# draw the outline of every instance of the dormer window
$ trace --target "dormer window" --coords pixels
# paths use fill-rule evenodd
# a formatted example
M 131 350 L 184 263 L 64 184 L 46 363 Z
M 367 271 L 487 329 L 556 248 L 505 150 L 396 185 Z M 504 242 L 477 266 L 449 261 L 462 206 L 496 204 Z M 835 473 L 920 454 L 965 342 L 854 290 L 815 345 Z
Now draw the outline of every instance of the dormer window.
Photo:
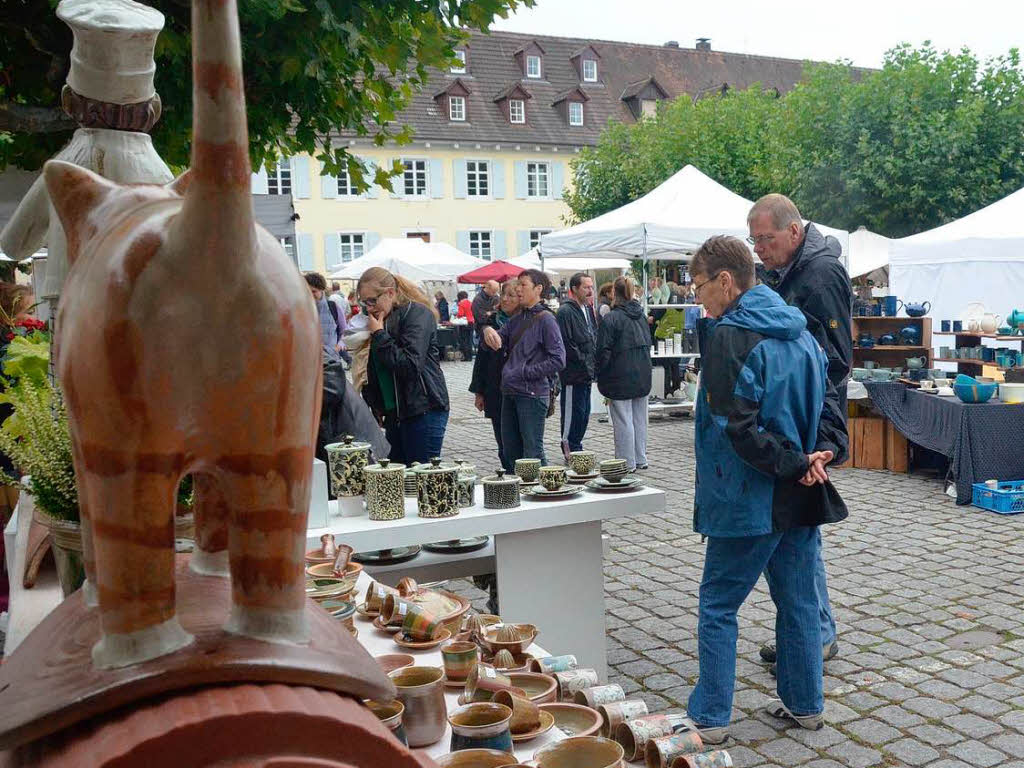
M 582 126 L 584 121 L 583 118 L 583 103 L 581 102 L 572 101 L 568 103 L 568 118 L 570 126 Z
M 532 98 L 520 81 L 515 81 L 508 86 L 493 99 L 494 103 L 498 104 L 500 110 L 510 124 L 521 125 L 526 123 L 526 102 Z
M 509 111 L 509 119 L 512 124 L 525 124 L 525 101 L 521 99 L 511 99 L 508 101 Z
M 592 59 L 584 59 L 582 63 L 583 79 L 584 82 L 597 82 L 597 61 Z
M 541 77 L 541 57 L 537 55 L 528 55 L 526 58 L 526 77 L 540 79 Z
M 669 97 L 668 93 L 652 76 L 626 86 L 620 97 L 627 105 L 634 118 L 639 120 L 645 117 L 652 117 L 656 115 L 658 104 Z
M 466 102 L 465 97 L 451 95 L 449 98 L 449 118 L 453 121 L 465 121 L 466 117 Z
M 569 58 L 575 70 L 580 81 L 584 83 L 598 83 L 598 62 L 601 56 L 593 46 L 588 45 L 573 52 Z
M 522 74 L 522 77 L 532 79 L 543 79 L 543 73 L 542 57 L 546 54 L 544 50 L 536 41 L 529 41 L 514 52 L 513 56 L 517 63 Z
M 472 94 L 461 78 L 455 78 L 442 90 L 434 94 L 434 98 L 436 106 L 436 115 L 441 116 L 447 114 L 450 122 L 466 122 L 468 118 L 468 96 Z
M 456 62 L 452 64 L 450 72 L 456 74 L 463 74 L 467 72 L 466 65 L 466 50 L 455 50 L 455 56 Z

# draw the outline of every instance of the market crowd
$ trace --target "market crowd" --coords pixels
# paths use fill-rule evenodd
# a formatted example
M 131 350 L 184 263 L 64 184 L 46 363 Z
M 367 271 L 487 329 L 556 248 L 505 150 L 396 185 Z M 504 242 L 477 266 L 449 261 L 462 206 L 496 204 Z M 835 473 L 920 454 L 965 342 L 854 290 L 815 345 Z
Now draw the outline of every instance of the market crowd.
M 700 354 L 695 424 L 696 482 L 693 527 L 708 542 L 699 597 L 698 644 L 700 675 L 687 706 L 690 723 L 710 745 L 727 739 L 735 677 L 738 610 L 763 573 L 777 609 L 776 642 L 762 647 L 761 655 L 777 676 L 779 697 L 766 705 L 769 713 L 811 730 L 823 727 L 823 663 L 839 651 L 828 593 L 820 527 L 846 518 L 847 509 L 829 479 L 828 466 L 845 461 L 847 450 L 845 385 L 852 358 L 851 321 L 852 292 L 836 240 L 803 221 L 795 205 L 781 194 L 757 200 L 747 217 L 748 241 L 761 264 L 739 238 L 711 236 L 689 261 L 690 284 L 677 285 L 653 278 L 647 287 L 652 304 L 698 303 L 705 315 L 697 324 Z M 474 361 L 470 388 L 477 408 L 491 423 L 500 463 L 510 473 L 520 457 L 548 462 L 543 442 L 547 420 L 557 412 L 562 456 L 584 449 L 593 385 L 608 403 L 616 454 L 633 472 L 647 468 L 647 413 L 652 381 L 652 328 L 660 318 L 643 310 L 639 286 L 623 275 L 596 291 L 592 278 L 581 271 L 555 289 L 544 272 L 529 269 L 502 284 L 488 282 L 473 299 L 460 291 L 453 309 L 440 292 L 431 299 L 412 282 L 379 267 L 364 272 L 354 294 L 345 299 L 318 275 L 305 276 L 318 306 L 324 347 L 325 391 L 321 444 L 347 431 L 373 443 L 376 455 L 404 463 L 423 462 L 441 454 L 450 405 L 436 336 L 439 318 L 455 318 L 463 359 Z M 557 312 L 548 305 L 557 296 Z

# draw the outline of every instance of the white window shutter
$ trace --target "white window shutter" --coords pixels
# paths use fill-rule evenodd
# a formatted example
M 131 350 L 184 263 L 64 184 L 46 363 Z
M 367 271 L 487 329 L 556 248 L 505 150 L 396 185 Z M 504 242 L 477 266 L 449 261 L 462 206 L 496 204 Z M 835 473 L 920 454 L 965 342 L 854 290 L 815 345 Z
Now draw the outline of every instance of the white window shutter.
M 564 183 L 565 167 L 563 161 L 557 161 L 551 164 L 552 174 L 552 198 L 558 200 L 562 199 Z
M 527 183 L 527 165 L 525 161 L 515 161 L 515 197 L 518 199 L 526 199 L 528 190 Z
M 364 255 L 367 253 L 379 244 L 381 237 L 379 233 L 375 232 L 366 232 L 364 235 Z
M 507 260 L 508 256 L 506 242 L 506 233 L 502 230 L 495 230 L 492 234 L 492 260 Z
M 470 254 L 470 242 L 469 231 L 456 231 L 456 248 L 466 254 Z
M 364 177 L 365 181 L 369 183 L 369 187 L 365 193 L 365 197 L 369 199 L 378 199 L 381 189 L 378 185 L 373 182 L 378 166 L 376 162 L 372 160 L 364 160 L 365 173 Z
M 444 198 L 444 165 L 441 159 L 434 158 L 429 160 L 429 184 L 431 197 L 436 198 Z
M 502 159 L 497 159 L 489 162 L 491 178 L 491 196 L 495 199 L 505 199 L 505 163 Z
M 324 235 L 324 250 L 326 271 L 331 272 L 341 266 L 342 262 L 339 237 L 337 232 L 329 232 Z
M 251 190 L 252 194 L 268 194 L 268 176 L 265 167 L 261 166 L 258 172 L 252 174 L 252 181 Z
M 517 255 L 523 255 L 530 249 L 530 231 L 517 231 Z
M 313 240 L 312 234 L 304 233 L 297 233 L 296 238 L 299 270 L 309 271 L 314 269 Z
M 337 177 L 331 174 L 321 175 L 321 195 L 322 199 L 336 199 L 338 195 L 338 181 Z
M 310 168 L 309 157 L 305 155 L 300 155 L 291 158 L 292 184 L 292 188 L 293 196 L 297 199 L 309 199 L 311 195 L 310 182 Z
M 457 199 L 463 199 L 467 197 L 467 161 L 464 159 L 457 159 L 453 161 L 454 173 L 454 197 Z

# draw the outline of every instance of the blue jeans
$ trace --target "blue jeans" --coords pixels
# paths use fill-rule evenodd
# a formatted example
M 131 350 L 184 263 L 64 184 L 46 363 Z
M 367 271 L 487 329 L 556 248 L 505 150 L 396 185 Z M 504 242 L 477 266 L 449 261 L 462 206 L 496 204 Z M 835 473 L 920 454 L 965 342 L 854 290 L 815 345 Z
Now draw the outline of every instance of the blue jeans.
M 543 441 L 544 427 L 548 404 L 547 398 L 503 394 L 502 399 L 501 424 L 504 459 L 512 466 L 519 458 L 537 458 L 541 460 L 542 465 L 546 464 Z
M 449 415 L 448 411 L 433 410 L 416 417 L 402 421 L 396 425 L 388 426 L 385 431 L 387 439 L 391 445 L 390 460 L 408 465 L 413 462 L 428 463 L 432 458 L 440 456 Z
M 815 586 L 815 560 L 820 556 L 820 536 L 817 527 L 797 527 L 787 531 L 760 536 L 708 539 L 703 577 L 699 594 L 698 645 L 700 677 L 688 701 L 688 714 L 698 724 L 710 727 L 724 727 L 730 723 L 735 680 L 737 629 L 737 612 L 755 585 L 761 573 L 765 571 L 771 595 L 777 609 L 776 628 L 777 650 L 777 691 L 784 704 L 795 715 L 813 715 L 823 712 L 823 667 L 818 604 Z
M 815 566 L 815 585 L 819 609 L 819 618 L 821 637 L 821 643 L 823 647 L 829 645 L 836 640 L 837 634 L 835 621 L 832 612 L 828 592 L 820 529 L 818 527 L 818 553 Z
M 582 440 L 587 430 L 591 408 L 591 382 L 583 384 L 565 385 L 560 393 L 561 437 L 563 448 L 567 443 L 569 451 L 583 451 Z

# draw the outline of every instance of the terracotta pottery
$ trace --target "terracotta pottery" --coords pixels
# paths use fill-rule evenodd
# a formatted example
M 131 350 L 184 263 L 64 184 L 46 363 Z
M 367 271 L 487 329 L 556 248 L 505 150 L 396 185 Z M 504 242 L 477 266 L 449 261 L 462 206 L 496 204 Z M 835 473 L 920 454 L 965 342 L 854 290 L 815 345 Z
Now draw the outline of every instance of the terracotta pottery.
M 335 497 L 364 495 L 366 488 L 364 470 L 370 463 L 371 445 L 365 442 L 356 442 L 352 435 L 346 435 L 340 443 L 326 444 L 325 449 L 328 457 L 329 475 L 331 492 Z
M 395 589 L 378 582 L 371 582 L 364 597 L 363 607 L 366 612 L 371 614 L 380 612 L 384 601 L 389 594 L 398 594 Z
M 516 696 L 506 690 L 495 692 L 493 699 L 496 703 L 504 705 L 510 709 L 512 713 L 509 727 L 512 734 L 526 733 L 540 727 L 541 719 L 539 705 L 527 698 Z
M 379 666 L 387 673 L 399 669 L 411 666 L 415 664 L 415 657 L 410 654 L 400 653 L 394 653 L 392 654 L 386 654 L 374 657 Z
M 515 460 L 515 473 L 520 477 L 523 482 L 536 482 L 538 478 L 541 465 L 540 459 L 526 458 Z
M 699 734 L 693 731 L 689 731 L 653 738 L 647 742 L 644 752 L 646 768 L 670 768 L 677 757 L 684 755 L 691 755 L 702 751 L 704 746 Z
M 627 761 L 639 760 L 644 757 L 647 743 L 652 739 L 673 734 L 675 729 L 682 725 L 686 718 L 686 714 L 661 714 L 649 715 L 626 721 L 617 726 L 614 733 L 615 740 L 623 746 Z
M 405 708 L 401 701 L 395 699 L 388 702 L 380 703 L 368 700 L 364 703 L 403 745 L 409 746 L 403 723 L 403 716 Z
M 490 664 L 500 671 L 507 673 L 514 672 L 523 672 L 530 671 L 530 664 L 534 658 L 529 654 L 513 654 L 505 649 L 501 649 L 497 654 L 485 654 L 482 660 Z
M 597 672 L 591 668 L 570 670 L 554 673 L 558 686 L 558 701 L 573 701 L 577 691 L 597 685 L 599 681 Z
M 351 561 L 351 558 L 354 553 L 354 549 L 350 545 L 344 544 L 336 544 L 336 555 L 334 563 L 334 575 L 342 575 L 346 571 Z
M 406 614 L 402 624 L 401 635 L 403 639 L 417 642 L 432 641 L 439 638 L 440 633 L 444 628 L 442 622 L 436 617 L 428 613 L 416 605 Z M 446 633 L 450 638 L 450 633 Z
M 363 566 L 358 563 L 352 562 L 348 564 L 343 575 L 339 576 L 335 573 L 335 567 L 333 563 L 323 563 L 307 566 L 306 571 L 307 576 L 317 579 L 328 578 L 334 578 L 339 579 L 341 583 L 340 588 L 343 589 L 343 593 L 347 594 L 354 591 L 359 575 L 363 570 Z
M 578 663 L 575 655 L 563 655 L 561 656 L 551 656 L 533 660 L 530 665 L 530 670 L 550 674 L 557 672 L 569 671 L 578 667 Z
M 480 657 L 478 646 L 473 642 L 454 641 L 441 647 L 441 653 L 447 680 L 452 683 L 465 680 L 473 668 L 479 663 Z
M 524 653 L 534 641 L 538 633 L 537 628 L 531 624 L 519 624 L 501 623 L 487 626 L 483 629 L 479 637 L 480 642 L 490 653 L 496 653 L 504 648 L 514 654 Z
M 557 682 L 553 677 L 541 673 L 527 672 L 511 672 L 508 676 L 511 681 L 513 688 L 521 688 L 526 694 L 527 698 L 537 703 L 550 703 L 557 700 Z
M 547 703 L 538 705 L 542 711 L 550 712 L 555 717 L 555 724 L 561 732 L 569 736 L 584 736 L 598 733 L 601 723 L 601 717 L 596 711 L 584 706 L 568 703 Z
M 683 755 L 676 757 L 671 764 L 671 768 L 732 768 L 733 764 L 732 758 L 728 752 L 724 750 L 716 750 L 712 751 Z
M 534 754 L 533 759 L 539 768 L 624 768 L 622 747 L 614 741 L 598 736 L 570 737 L 542 748 Z
M 450 752 L 468 749 L 493 749 L 512 753 L 512 740 L 510 730 L 510 722 L 513 712 L 510 707 L 495 702 L 479 702 L 461 706 L 447 717 L 451 729 Z
M 406 615 L 411 612 L 416 610 L 416 604 L 410 601 L 393 594 L 388 594 L 385 599 L 379 615 L 381 623 L 387 626 L 397 626 L 401 627 L 404 623 Z
M 508 752 L 490 749 L 469 749 L 449 753 L 435 758 L 436 765 L 440 768 L 499 768 L 499 766 L 507 766 L 511 757 Z
M 502 623 L 500 616 L 489 614 L 474 614 L 466 620 L 465 625 L 466 630 L 470 632 L 474 640 L 478 640 L 487 626 Z
M 404 489 L 404 465 L 390 462 L 386 459 L 381 459 L 378 464 L 367 466 L 364 470 L 366 485 L 366 501 L 369 520 L 388 521 L 405 518 Z
M 646 702 L 639 699 L 609 703 L 600 705 L 596 708 L 603 718 L 600 734 L 606 737 L 613 738 L 617 727 L 620 723 L 649 714 Z
M 603 704 L 625 701 L 625 694 L 621 686 L 617 684 L 609 684 L 607 685 L 584 688 L 578 691 L 574 695 L 574 702 L 583 705 L 596 709 Z
M 420 467 L 417 471 L 417 499 L 419 516 L 426 518 L 437 518 L 450 517 L 458 514 L 457 493 L 458 470 L 453 467 L 446 467 L 441 464 L 440 458 L 433 458 L 430 465 Z
M 484 507 L 490 509 L 508 509 L 520 506 L 520 478 L 516 476 L 505 477 L 505 469 L 497 469 L 495 475 L 484 478 L 482 482 L 484 493 Z
M 395 600 L 418 606 L 426 612 L 439 618 L 449 632 L 454 636 L 459 630 L 465 614 L 469 609 L 471 604 L 467 598 L 442 590 L 422 589 L 415 586 L 415 582 L 408 580 L 413 586 L 413 592 L 406 590 L 406 596 L 391 595 Z M 395 626 L 400 626 L 401 622 L 396 619 L 389 623 Z M 403 579 L 400 586 L 407 580 Z
M 419 591 L 419 587 L 416 581 L 410 577 L 402 577 L 396 586 L 397 591 L 399 595 L 405 598 L 408 598 L 414 595 Z
M 447 710 L 444 694 L 444 673 L 442 668 L 413 666 L 393 671 L 389 675 L 397 690 L 397 698 L 405 706 L 404 723 L 410 747 L 423 747 L 437 743 L 443 736 L 447 720 Z
M 587 475 L 592 474 L 596 466 L 596 456 L 594 452 L 590 451 L 577 451 L 570 453 L 570 468 L 579 475 Z
M 512 689 L 514 686 L 510 677 L 499 672 L 489 665 L 479 663 L 471 669 L 466 679 L 465 698 L 470 701 L 489 701 L 498 690 Z

